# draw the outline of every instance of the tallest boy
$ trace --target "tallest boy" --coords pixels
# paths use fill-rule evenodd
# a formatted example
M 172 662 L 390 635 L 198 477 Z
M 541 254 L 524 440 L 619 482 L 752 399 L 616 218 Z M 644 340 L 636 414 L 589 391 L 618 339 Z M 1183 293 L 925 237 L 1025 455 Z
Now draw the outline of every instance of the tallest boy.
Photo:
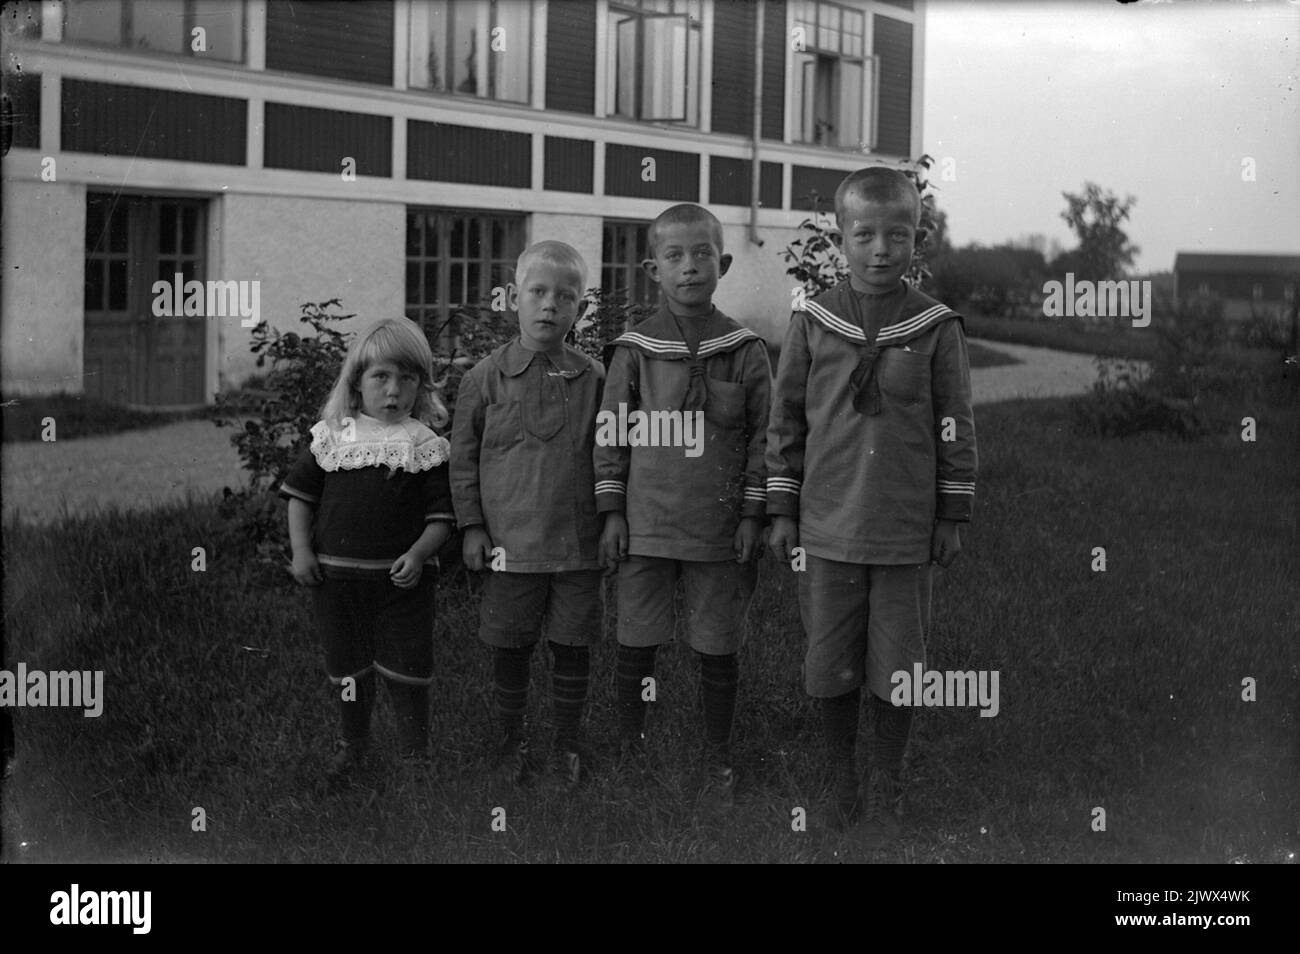
M 808 640 L 804 672 L 807 693 L 821 701 L 824 732 L 835 785 L 829 820 L 838 828 L 853 823 L 862 807 L 855 758 L 862 685 L 868 686 L 876 728 L 875 755 L 865 807 L 868 820 L 889 832 L 902 813 L 901 767 L 912 711 L 890 705 L 892 673 L 922 664 L 930 616 L 931 560 L 947 567 L 960 551 L 958 525 L 971 517 L 977 462 L 966 346 L 959 315 L 904 283 L 917 237 L 922 201 L 911 181 L 898 170 L 875 166 L 849 174 L 836 191 L 836 213 L 851 277 L 794 312 L 780 357 L 767 443 L 767 513 L 772 519 L 771 549 L 788 562 L 796 544 L 804 549 L 807 567 L 798 573 L 801 616 Z

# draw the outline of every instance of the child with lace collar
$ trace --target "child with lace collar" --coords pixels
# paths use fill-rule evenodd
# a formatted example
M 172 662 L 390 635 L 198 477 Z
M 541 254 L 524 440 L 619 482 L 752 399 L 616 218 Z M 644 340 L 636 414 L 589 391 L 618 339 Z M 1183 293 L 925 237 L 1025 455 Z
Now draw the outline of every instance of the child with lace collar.
M 294 580 L 312 588 L 315 612 L 326 657 L 326 671 L 341 699 L 340 734 L 328 772 L 335 779 L 354 769 L 367 748 L 377 672 L 385 678 L 398 722 L 398 744 L 404 759 L 419 760 L 427 750 L 428 686 L 432 682 L 436 552 L 450 536 L 454 525 L 448 477 L 449 443 L 428 426 L 445 424 L 447 414 L 433 387 L 432 353 L 423 331 L 407 318 L 377 320 L 352 342 L 338 378 L 311 433 L 311 440 L 280 487 L 280 495 L 287 498 Z

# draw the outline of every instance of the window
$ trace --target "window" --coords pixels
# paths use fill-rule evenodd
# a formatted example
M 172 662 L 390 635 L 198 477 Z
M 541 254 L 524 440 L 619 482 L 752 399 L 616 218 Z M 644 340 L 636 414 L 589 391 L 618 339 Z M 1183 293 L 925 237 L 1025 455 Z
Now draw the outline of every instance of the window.
M 431 342 L 449 344 L 456 338 L 455 313 L 460 306 L 491 303 L 492 288 L 510 283 L 518 256 L 523 251 L 524 218 L 517 215 L 425 209 L 407 209 L 406 287 L 406 316 L 422 325 Z
M 649 257 L 648 233 L 649 222 L 606 220 L 603 227 L 601 287 L 609 293 L 627 292 L 629 304 L 657 307 L 659 300 L 659 290 L 642 268 L 642 262 Z
M 171 2 L 155 2 L 151 0 L 65 0 L 64 41 L 115 46 L 241 63 L 244 57 L 244 0 L 175 0 Z M 202 29 L 202 49 L 195 49 L 199 37 L 195 29 Z
M 614 115 L 645 121 L 679 122 L 698 126 L 700 88 L 699 73 L 701 41 L 700 14 L 701 0 L 611 0 L 609 7 L 609 28 L 607 88 L 611 91 L 609 111 Z
M 523 103 L 529 102 L 532 34 L 532 0 L 416 0 L 411 7 L 409 86 L 415 88 Z
M 801 142 L 855 149 L 873 146 L 871 133 L 866 124 L 869 80 L 874 80 L 875 58 L 865 54 L 865 15 L 862 11 L 819 0 L 803 0 L 795 4 L 795 49 L 793 53 L 794 85 L 795 139 Z
M 1264 298 L 1264 285 L 1261 283 L 1254 283 L 1252 290 L 1252 297 L 1254 301 L 1262 301 Z

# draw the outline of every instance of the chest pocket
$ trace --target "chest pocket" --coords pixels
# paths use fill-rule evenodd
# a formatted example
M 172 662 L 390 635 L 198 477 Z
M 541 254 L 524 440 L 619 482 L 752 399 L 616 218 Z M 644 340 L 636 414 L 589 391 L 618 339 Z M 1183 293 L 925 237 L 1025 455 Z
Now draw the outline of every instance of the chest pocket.
M 530 435 L 543 441 L 548 441 L 563 429 L 566 419 L 566 377 L 558 371 L 549 371 L 539 378 L 539 386 L 535 402 L 529 402 L 523 409 L 524 427 Z
M 523 431 L 521 409 L 518 400 L 486 406 L 485 411 L 483 445 L 487 447 L 503 449 L 511 447 L 523 440 Z
M 905 351 L 902 346 L 883 348 L 879 360 L 879 379 L 882 393 L 904 405 L 914 405 L 928 399 L 931 389 L 931 355 L 913 351 Z
M 746 417 L 746 393 L 745 384 L 709 379 L 707 383 L 707 399 L 705 403 L 705 418 L 708 422 L 723 428 L 740 428 L 744 425 Z

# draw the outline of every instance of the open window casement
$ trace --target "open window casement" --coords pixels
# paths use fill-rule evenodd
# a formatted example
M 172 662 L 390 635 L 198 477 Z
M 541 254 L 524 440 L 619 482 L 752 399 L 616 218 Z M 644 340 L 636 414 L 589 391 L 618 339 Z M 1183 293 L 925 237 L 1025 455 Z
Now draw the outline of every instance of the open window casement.
M 619 115 L 648 121 L 686 122 L 688 117 L 689 67 L 689 16 L 685 14 L 651 14 L 626 18 L 616 25 L 617 70 L 616 109 Z

